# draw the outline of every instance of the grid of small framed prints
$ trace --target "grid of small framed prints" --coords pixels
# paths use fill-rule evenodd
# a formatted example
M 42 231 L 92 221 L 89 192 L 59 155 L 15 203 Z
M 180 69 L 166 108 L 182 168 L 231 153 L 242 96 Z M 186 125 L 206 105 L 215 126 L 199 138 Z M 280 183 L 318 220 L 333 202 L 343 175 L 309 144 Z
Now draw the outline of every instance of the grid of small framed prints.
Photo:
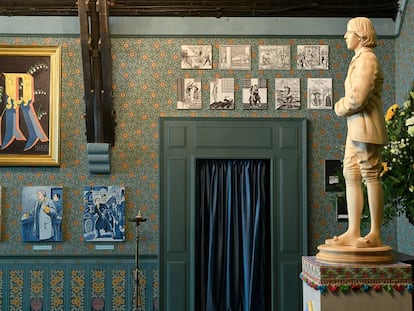
M 242 106 L 244 110 L 264 110 L 269 108 L 268 93 L 268 82 L 266 78 L 253 77 L 241 79 L 240 84 L 242 99 Z M 292 110 L 301 108 L 301 83 L 300 78 L 274 78 L 274 106 L 276 110 L 283 109 Z M 291 70 L 291 45 L 258 45 L 258 64 L 259 70 Z M 252 53 L 250 45 L 221 45 L 219 51 L 218 68 L 222 70 L 252 70 Z M 213 110 L 230 110 L 235 109 L 235 83 L 234 78 L 216 78 L 209 79 L 209 107 Z M 329 45 L 297 45 L 296 70 L 329 70 Z M 189 78 L 177 78 L 177 109 L 202 109 L 203 99 L 201 78 Z M 181 69 L 209 70 L 213 68 L 213 51 L 211 45 L 181 45 Z M 307 109 L 332 109 L 332 78 L 307 78 Z

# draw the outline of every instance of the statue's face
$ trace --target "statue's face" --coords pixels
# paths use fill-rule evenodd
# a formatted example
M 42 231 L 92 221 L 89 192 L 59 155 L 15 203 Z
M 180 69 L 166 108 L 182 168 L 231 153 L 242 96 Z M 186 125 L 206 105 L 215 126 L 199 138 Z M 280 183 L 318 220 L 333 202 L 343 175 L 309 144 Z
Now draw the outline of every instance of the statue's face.
M 361 47 L 362 38 L 359 37 L 356 32 L 348 27 L 346 33 L 344 34 L 344 38 L 346 42 L 347 48 L 350 50 L 355 50 L 360 47 Z

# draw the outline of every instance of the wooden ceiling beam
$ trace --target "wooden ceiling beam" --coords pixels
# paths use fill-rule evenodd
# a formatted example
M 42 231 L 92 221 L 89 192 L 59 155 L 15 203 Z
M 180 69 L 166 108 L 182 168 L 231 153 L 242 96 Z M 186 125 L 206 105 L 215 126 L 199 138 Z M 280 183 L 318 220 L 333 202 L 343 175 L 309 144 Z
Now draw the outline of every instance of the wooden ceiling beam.
M 399 9 L 398 0 L 379 0 L 375 1 L 367 0 L 362 1 L 348 0 L 333 1 L 323 0 L 292 0 L 288 1 L 278 0 L 247 1 L 243 0 L 187 0 L 183 1 L 163 0 L 108 0 L 110 16 L 178 16 L 182 17 L 189 16 L 212 17 L 346 17 L 365 16 L 371 18 L 390 18 L 395 19 Z M 77 16 L 77 5 L 76 0 L 34 0 L 28 1 L 0 0 L 0 15 L 7 16 Z

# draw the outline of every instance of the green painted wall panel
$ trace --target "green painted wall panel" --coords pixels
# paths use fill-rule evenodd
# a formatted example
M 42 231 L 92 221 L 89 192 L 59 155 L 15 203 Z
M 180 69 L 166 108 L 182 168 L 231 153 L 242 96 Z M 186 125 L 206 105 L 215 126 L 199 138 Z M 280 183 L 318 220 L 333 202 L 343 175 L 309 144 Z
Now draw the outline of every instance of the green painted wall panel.
M 195 143 L 195 148 L 217 148 L 221 149 L 236 148 L 250 149 L 251 148 L 272 148 L 272 133 L 270 128 L 258 126 L 253 128 L 239 127 L 234 127 L 229 124 L 225 124 L 218 127 L 213 128 L 210 126 L 206 127 L 202 126 L 197 126 L 195 136 L 196 140 Z
M 167 222 L 163 223 L 167 232 L 167 253 L 184 253 L 188 250 L 186 248 L 187 226 L 186 208 L 187 184 L 187 162 L 185 158 L 177 159 L 174 158 L 169 160 L 168 168 L 169 172 L 167 176 L 168 180 L 168 197 L 169 199 L 165 210 Z
M 299 163 L 298 158 L 285 158 L 280 160 L 280 173 L 281 179 L 278 185 L 280 190 L 279 194 L 280 206 L 279 219 L 278 223 L 281 229 L 280 232 L 280 251 L 282 254 L 289 253 L 296 253 L 300 252 L 303 242 L 301 238 L 302 226 L 302 222 L 301 218 L 302 212 L 299 207 L 300 203 L 299 199 L 302 195 L 298 184 L 300 163 Z
M 188 268 L 187 261 L 186 260 L 182 261 L 168 261 L 166 269 L 167 269 L 165 282 L 169 285 L 165 296 L 165 300 L 162 305 L 162 310 L 189 310 L 187 306 L 188 292 L 187 278 Z
M 302 284 L 299 278 L 297 277 L 301 271 L 301 265 L 295 260 L 290 261 L 286 260 L 281 263 L 280 283 L 280 294 L 278 295 L 280 299 L 277 310 L 284 311 L 302 310 Z

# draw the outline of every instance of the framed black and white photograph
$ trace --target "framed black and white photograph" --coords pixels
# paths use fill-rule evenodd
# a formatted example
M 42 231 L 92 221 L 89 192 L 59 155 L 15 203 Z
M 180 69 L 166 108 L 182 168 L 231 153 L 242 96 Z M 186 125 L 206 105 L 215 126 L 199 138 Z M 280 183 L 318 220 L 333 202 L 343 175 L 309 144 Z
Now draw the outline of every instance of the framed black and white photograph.
M 59 186 L 27 186 L 22 189 L 22 210 L 21 219 L 22 241 L 27 242 L 53 242 L 62 241 L 63 202 L 63 188 Z
M 234 92 L 234 78 L 218 78 L 210 80 L 210 109 L 215 110 L 231 110 L 235 109 Z
M 328 192 L 339 192 L 344 191 L 345 187 L 344 182 L 342 170 L 343 170 L 342 164 L 342 160 L 325 160 L 325 191 Z
M 181 69 L 212 69 L 212 45 L 181 45 Z
M 84 226 L 84 241 L 89 242 L 120 242 L 125 241 L 125 187 L 119 186 L 86 186 L 84 189 L 84 210 L 83 214 Z
M 300 78 L 275 78 L 275 109 L 279 109 L 294 110 L 300 109 L 301 105 L 300 82 Z
M 245 70 L 251 70 L 251 45 L 223 45 L 219 47 L 219 69 L 224 69 Z
M 241 79 L 242 87 L 242 97 L 243 109 L 268 109 L 267 92 L 267 78 L 254 78 L 250 79 Z
M 344 193 L 340 194 L 339 193 L 336 197 L 336 208 L 337 220 L 340 221 L 347 221 L 348 219 L 348 213 L 346 201 L 346 197 Z
M 260 45 L 258 50 L 259 54 L 259 70 L 291 70 L 291 50 L 290 45 Z
M 329 45 L 297 45 L 297 70 L 329 70 Z
M 307 83 L 307 92 L 308 100 L 307 105 L 308 109 L 333 109 L 332 98 L 332 78 L 308 78 Z
M 177 109 L 202 109 L 202 93 L 201 78 L 177 78 Z

